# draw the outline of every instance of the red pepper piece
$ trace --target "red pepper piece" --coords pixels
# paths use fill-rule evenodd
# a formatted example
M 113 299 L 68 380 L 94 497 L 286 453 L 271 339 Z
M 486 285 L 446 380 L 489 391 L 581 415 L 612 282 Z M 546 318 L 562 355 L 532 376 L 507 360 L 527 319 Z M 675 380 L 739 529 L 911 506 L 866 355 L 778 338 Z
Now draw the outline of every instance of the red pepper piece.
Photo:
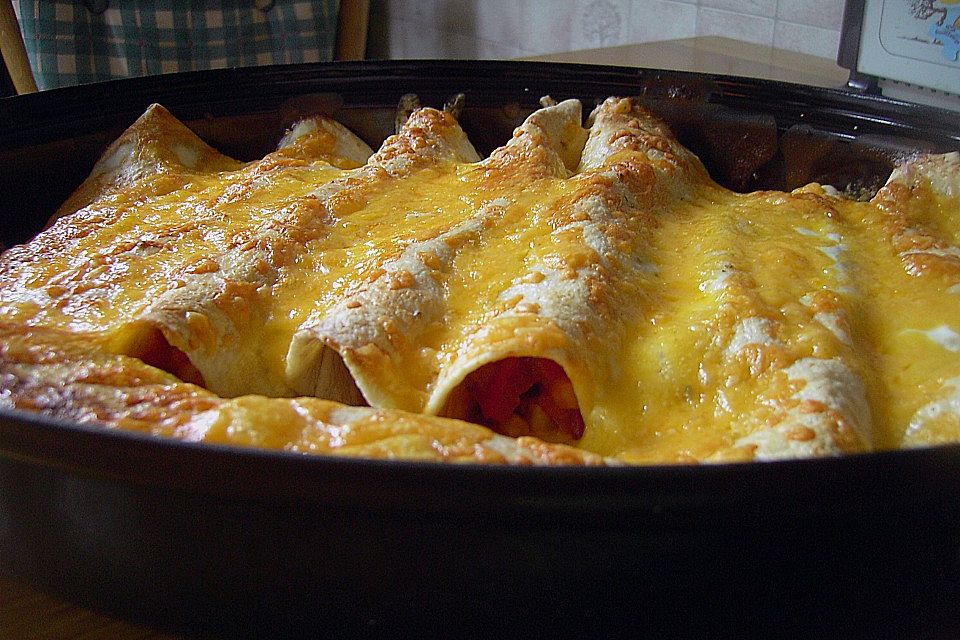
M 521 401 L 521 396 L 532 388 L 536 382 L 534 375 L 527 358 L 507 358 L 492 365 L 494 369 L 486 385 L 479 389 L 475 396 L 484 417 L 496 423 L 502 423 L 507 421 L 520 405 Z

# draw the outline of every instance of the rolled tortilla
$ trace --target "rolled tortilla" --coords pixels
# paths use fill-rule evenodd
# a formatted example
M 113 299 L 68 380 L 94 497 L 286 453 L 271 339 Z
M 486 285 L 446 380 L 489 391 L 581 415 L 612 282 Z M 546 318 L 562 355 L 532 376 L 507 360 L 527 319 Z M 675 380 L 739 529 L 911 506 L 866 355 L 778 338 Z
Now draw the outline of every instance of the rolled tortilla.
M 365 164 L 373 152 L 368 145 L 336 120 L 322 116 L 315 116 L 298 121 L 283 137 L 277 147 L 279 155 L 301 158 L 313 162 L 326 162 L 342 169 L 356 168 Z
M 497 290 L 495 308 L 465 338 L 439 377 L 426 409 L 431 412 L 471 417 L 515 435 L 533 433 L 542 438 L 566 441 L 594 439 L 593 430 L 610 428 L 603 407 L 619 369 L 616 363 L 627 339 L 624 323 L 642 311 L 644 291 L 654 270 L 646 251 L 659 214 L 687 195 L 686 186 L 707 175 L 697 159 L 678 144 L 662 124 L 631 100 L 609 99 L 590 116 L 590 133 L 565 193 L 549 200 L 542 210 L 545 236 L 537 241 L 538 250 L 527 257 L 524 267 Z M 511 388 L 509 406 L 504 406 L 500 380 L 508 375 L 515 376 L 518 369 L 526 379 L 523 388 Z
M 59 218 L 72 213 L 108 195 L 123 196 L 123 191 L 136 184 L 139 197 L 167 194 L 188 184 L 193 175 L 236 170 L 243 164 L 227 157 L 205 143 L 161 105 L 153 103 L 142 116 L 108 147 L 94 166 L 89 176 L 61 206 L 47 225 Z
M 864 275 L 852 260 L 856 232 L 842 212 L 849 204 L 816 185 L 793 193 L 767 192 L 736 194 L 704 182 L 694 200 L 662 217 L 651 252 L 659 273 L 647 316 L 628 329 L 631 340 L 623 356 L 625 388 L 636 387 L 641 409 L 632 426 L 620 433 L 622 458 L 633 461 L 670 460 L 678 462 L 759 460 L 834 455 L 871 450 L 878 442 L 867 396 L 876 391 L 870 344 L 860 329 L 865 315 Z M 612 399 L 607 402 L 611 417 L 618 422 L 635 407 Z
M 865 221 L 875 232 L 876 245 L 884 250 L 869 257 L 877 285 L 874 297 L 876 328 L 873 334 L 878 351 L 884 354 L 886 364 L 881 373 L 883 387 L 878 399 L 887 416 L 884 446 L 925 446 L 958 440 L 960 436 L 960 405 L 957 400 L 957 382 L 960 378 L 960 322 L 955 307 L 960 299 L 960 190 L 960 154 L 955 152 L 940 155 L 919 155 L 898 166 L 874 199 Z

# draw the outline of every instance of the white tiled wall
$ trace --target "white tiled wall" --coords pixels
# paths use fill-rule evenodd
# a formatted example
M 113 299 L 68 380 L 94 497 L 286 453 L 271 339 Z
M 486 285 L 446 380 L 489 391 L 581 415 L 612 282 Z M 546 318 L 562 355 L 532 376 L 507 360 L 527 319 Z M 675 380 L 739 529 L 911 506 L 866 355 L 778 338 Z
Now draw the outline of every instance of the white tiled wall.
M 371 0 L 371 56 L 385 58 L 510 58 L 607 46 L 707 35 L 718 35 L 834 59 L 837 52 L 844 0 Z

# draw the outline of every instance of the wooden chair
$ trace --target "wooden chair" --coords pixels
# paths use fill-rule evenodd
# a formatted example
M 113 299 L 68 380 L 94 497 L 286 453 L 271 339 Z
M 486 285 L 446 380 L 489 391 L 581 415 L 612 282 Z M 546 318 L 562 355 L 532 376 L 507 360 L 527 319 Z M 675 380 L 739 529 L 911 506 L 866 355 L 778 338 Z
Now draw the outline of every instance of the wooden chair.
M 38 88 L 13 6 L 12 0 L 0 0 L 0 53 L 13 86 L 18 94 L 36 92 Z M 334 60 L 346 60 L 363 59 L 366 45 L 369 10 L 369 0 L 341 0 L 339 4 L 334 50 Z
M 0 0 L 0 51 L 7 71 L 15 89 L 18 94 L 30 93 L 38 90 L 30 65 L 24 43 L 11 0 Z

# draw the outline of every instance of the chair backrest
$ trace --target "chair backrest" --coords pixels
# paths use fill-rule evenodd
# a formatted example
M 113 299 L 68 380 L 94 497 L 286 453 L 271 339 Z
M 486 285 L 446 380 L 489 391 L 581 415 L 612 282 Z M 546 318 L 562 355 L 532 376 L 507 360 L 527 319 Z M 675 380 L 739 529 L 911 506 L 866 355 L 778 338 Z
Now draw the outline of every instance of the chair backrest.
M 17 93 L 28 93 L 37 91 L 37 87 L 30 65 L 12 2 L 12 0 L 0 0 L 0 51 L 10 80 Z
M 39 90 L 126 77 L 216 68 L 323 61 L 362 57 L 365 44 L 369 0 L 192 0 L 176 3 L 153 0 L 13 0 L 29 68 Z M 14 64 L 22 65 L 23 56 L 6 54 L 15 44 L 3 48 L 4 58 L 19 93 L 23 91 L 15 78 Z M 10 13 L 11 0 L 0 0 L 0 12 Z M 3 34 L 3 22 L 0 14 L 0 38 L 13 40 L 13 34 Z

